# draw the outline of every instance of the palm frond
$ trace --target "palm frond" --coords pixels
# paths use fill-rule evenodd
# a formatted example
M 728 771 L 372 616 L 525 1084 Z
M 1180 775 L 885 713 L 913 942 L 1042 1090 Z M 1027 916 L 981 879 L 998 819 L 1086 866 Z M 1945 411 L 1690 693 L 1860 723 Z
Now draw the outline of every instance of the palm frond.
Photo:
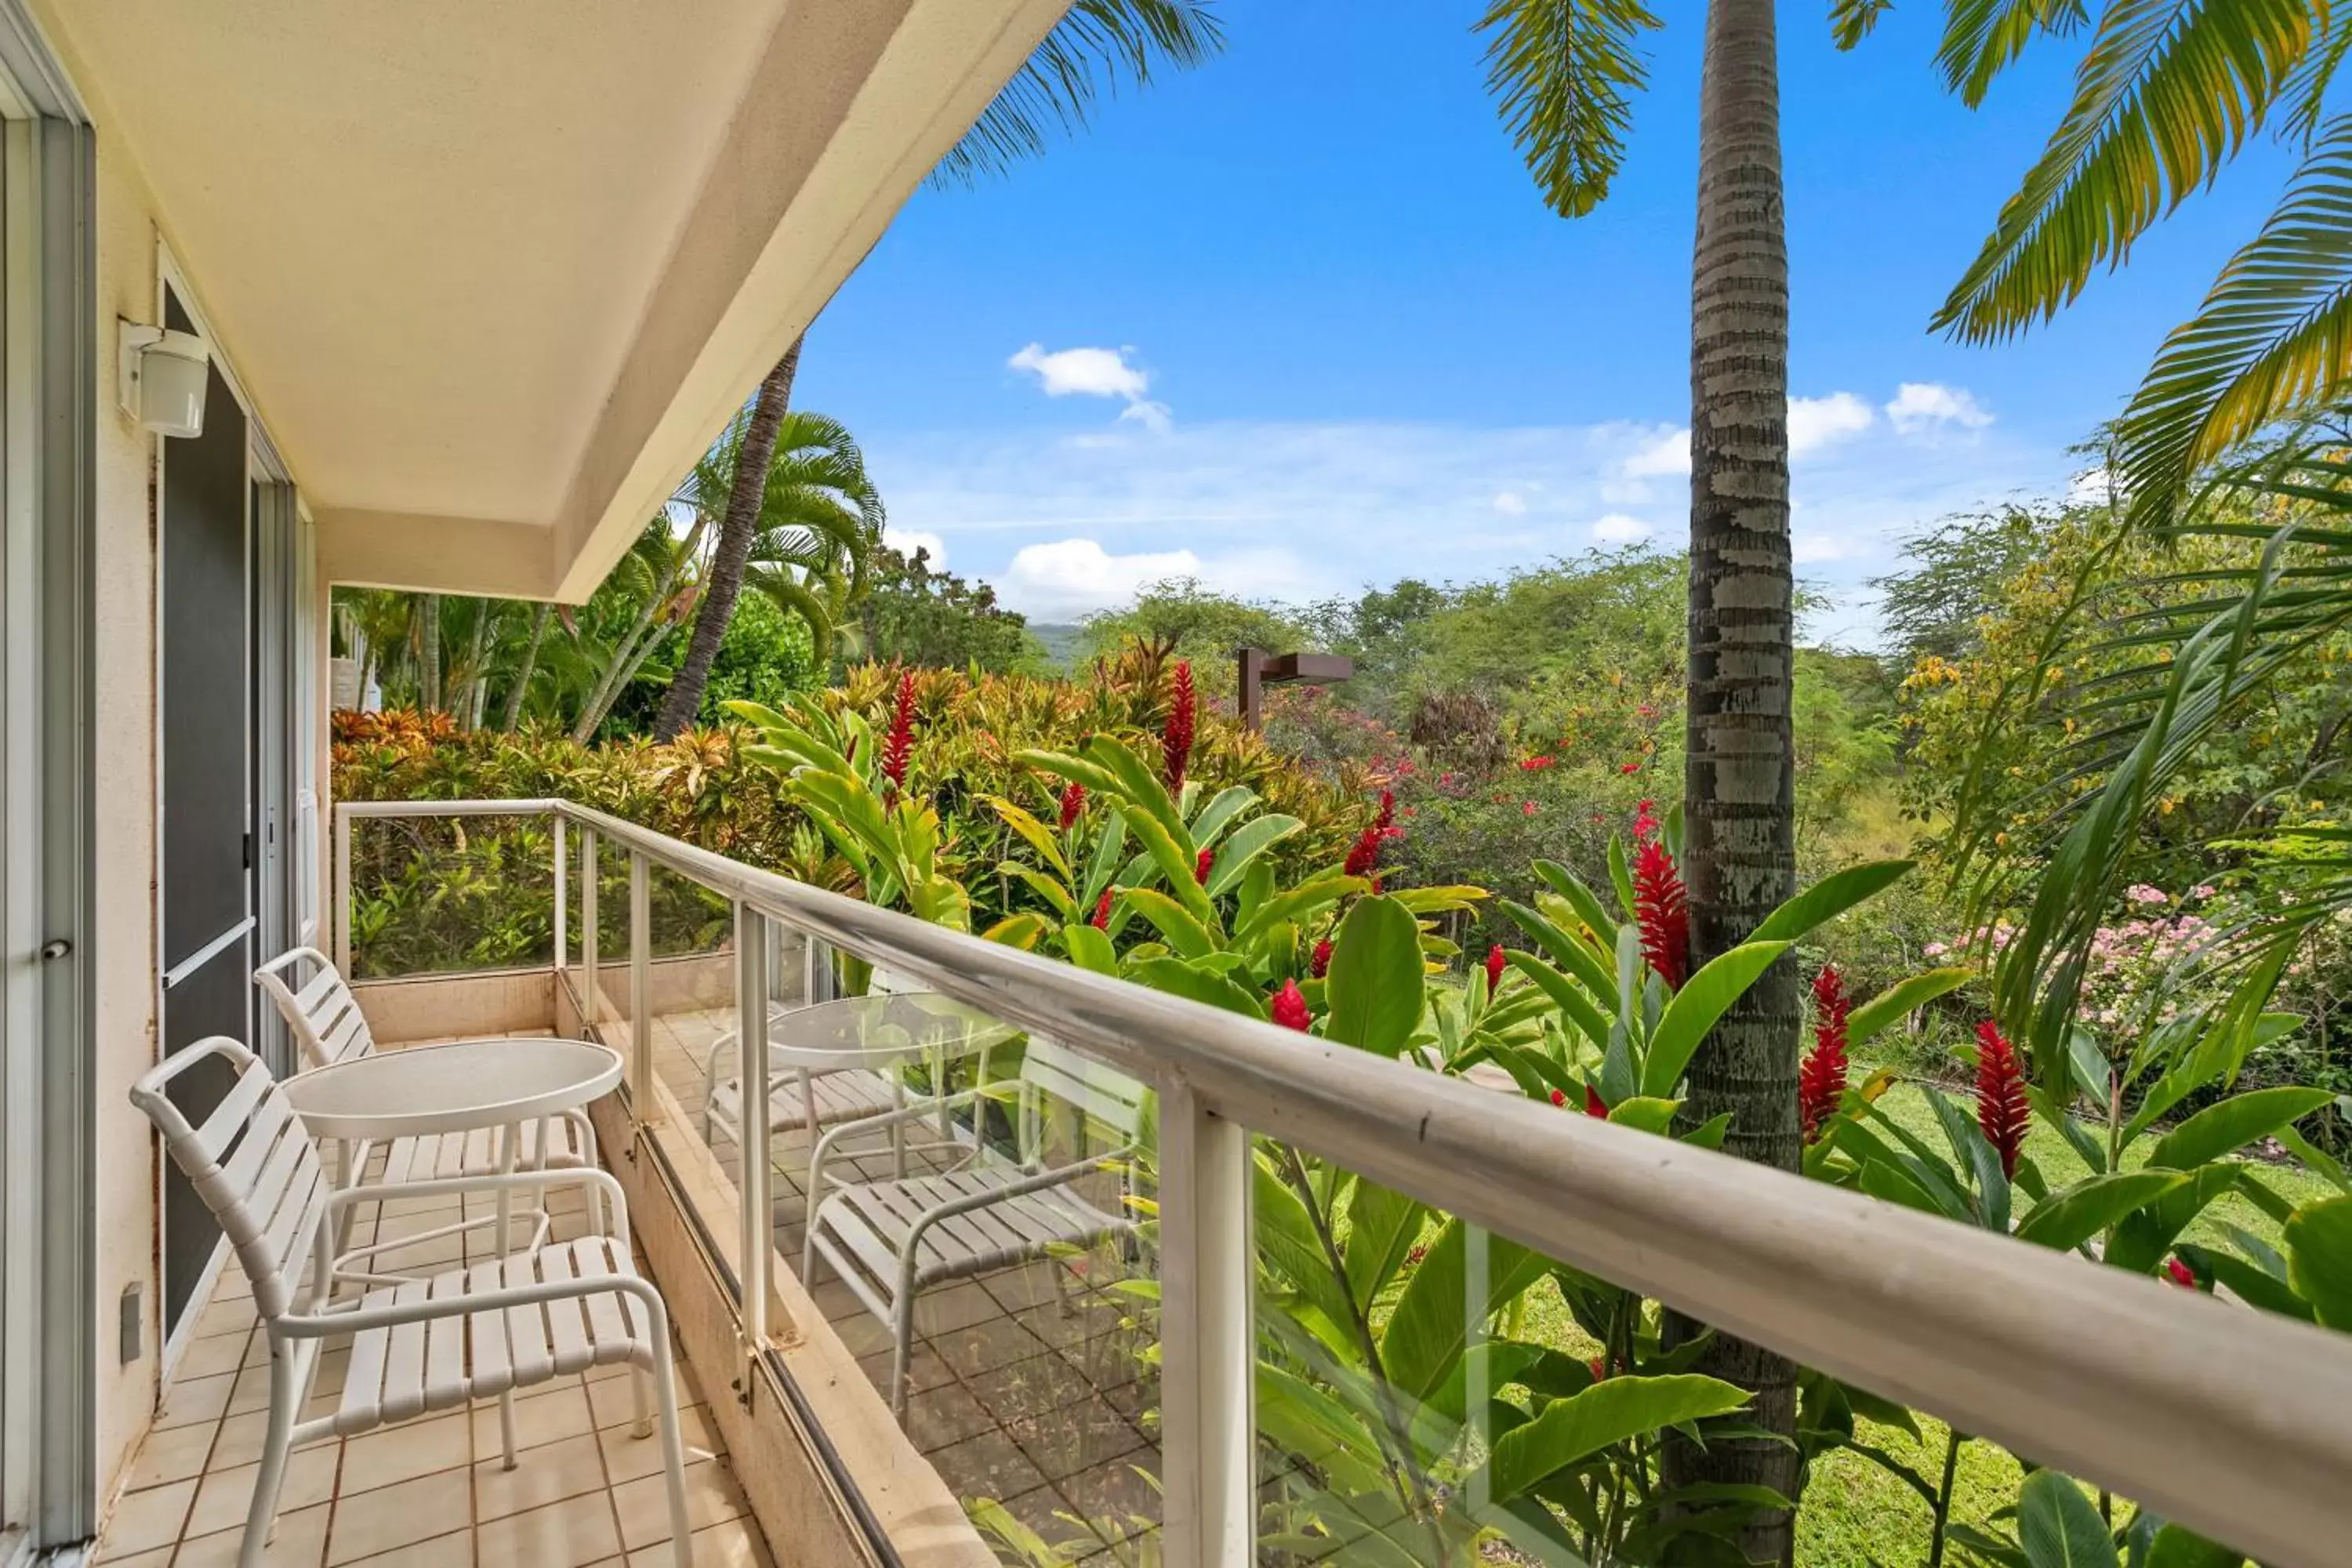
M 1078 0 L 934 170 L 929 182 L 936 187 L 1001 174 L 1021 160 L 1041 154 L 1055 132 L 1073 133 L 1086 125 L 1098 98 L 1116 96 L 1123 79 L 1138 87 L 1148 85 L 1157 68 L 1194 67 L 1223 48 L 1223 37 L 1213 0 Z
M 1842 50 L 1852 50 L 1874 31 L 1879 20 L 1893 8 L 1893 0 L 1832 0 L 1831 14 L 1832 34 L 1836 47 Z
M 2249 458 L 2219 478 L 2201 499 L 2208 507 L 2266 503 L 2288 516 L 2270 528 L 2231 521 L 2193 523 L 2184 532 L 2263 538 L 2261 552 L 2242 567 L 2166 574 L 2155 583 L 2229 588 L 2125 620 L 2105 647 L 2143 647 L 2168 630 L 2165 657 L 2135 663 L 2071 711 L 2109 717 L 2073 749 L 2050 794 L 2067 802 L 2049 818 L 2054 846 L 2048 858 L 2005 879 L 1991 872 L 1979 879 L 1973 917 L 1982 922 L 2025 875 L 2033 884 L 2026 918 L 2000 953 L 1995 972 L 1996 1005 L 2005 1021 L 2041 1048 L 2045 1072 L 2062 1071 L 2063 1032 L 2077 1005 L 2099 928 L 2128 877 L 2153 804 L 2171 792 L 2208 741 L 2288 671 L 2352 625 L 2352 465 L 2326 449 L 2333 436 Z M 2313 846 L 2295 867 L 2300 885 L 2267 900 L 2273 912 L 2238 930 L 2224 956 L 2240 966 L 2248 991 L 2237 1011 L 2251 1018 L 2280 973 L 2281 945 L 2297 943 L 2315 921 L 2352 903 L 2352 843 L 2309 836 Z M 2096 785 L 2080 794 L 2068 787 L 2079 779 Z
M 2268 222 L 2229 262 L 2195 317 L 2170 335 L 2118 426 L 2124 481 L 2135 522 L 2168 527 L 2180 512 L 2194 477 L 2204 466 L 2278 421 L 2339 395 L 2352 371 L 2352 116 L 2331 122 Z
M 2138 236 L 2197 188 L 2208 184 L 2269 112 L 2314 41 L 2313 8 L 2307 0 L 2113 0 L 2077 72 L 2074 101 L 2043 153 L 2000 213 L 1996 228 L 1932 322 L 1972 342 L 2005 337 L 2053 314 L 2080 293 L 2095 267 L 2121 263 Z
M 2080 27 L 2088 19 L 2083 0 L 1950 0 L 1937 59 L 1948 84 L 1971 109 L 1981 105 L 1994 78 L 2017 59 L 2035 35 L 2063 36 Z
M 804 622 L 812 636 L 812 662 L 820 672 L 828 669 L 836 632 L 835 617 L 825 597 L 810 587 L 792 568 L 756 562 L 746 568 L 743 586 L 769 599 L 778 609 Z
M 1646 86 L 1647 63 L 1640 47 L 1642 35 L 1663 25 L 1639 0 L 1492 0 L 1476 30 L 1492 34 L 1486 54 L 1489 89 L 1497 99 L 1497 110 L 1549 206 L 1564 217 L 1581 216 L 1603 199 L 1622 162 L 1633 95 Z

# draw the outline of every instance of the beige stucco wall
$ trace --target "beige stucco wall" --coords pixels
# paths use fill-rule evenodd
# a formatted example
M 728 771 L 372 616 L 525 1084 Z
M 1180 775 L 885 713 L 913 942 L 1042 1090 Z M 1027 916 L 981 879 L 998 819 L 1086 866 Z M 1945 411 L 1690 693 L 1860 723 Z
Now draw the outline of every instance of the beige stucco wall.
M 111 1497 L 125 1460 L 152 1415 L 161 1353 L 155 1214 L 159 1176 L 151 1129 L 126 1099 L 131 1083 L 156 1059 L 156 539 L 153 500 L 153 439 L 120 411 L 111 395 L 118 318 L 152 321 L 157 296 L 158 234 L 145 185 L 92 105 L 98 125 L 97 248 L 100 412 L 97 423 L 96 658 L 97 773 L 102 782 L 95 894 L 97 1171 L 98 1452 L 101 1498 Z M 144 1283 L 143 1356 L 125 1366 L 111 1352 L 121 1295 L 134 1281 Z

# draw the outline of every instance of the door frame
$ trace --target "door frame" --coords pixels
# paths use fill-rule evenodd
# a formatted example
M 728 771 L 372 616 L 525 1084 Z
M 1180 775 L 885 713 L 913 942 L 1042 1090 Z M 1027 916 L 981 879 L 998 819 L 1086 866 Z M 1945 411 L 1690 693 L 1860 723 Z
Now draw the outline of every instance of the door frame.
M 0 908 L 9 979 L 0 1017 L 0 1094 L 6 1106 L 0 1156 L 0 1523 L 24 1527 L 15 1551 L 75 1543 L 94 1534 L 98 1518 L 96 1251 L 89 1216 L 95 1202 L 95 983 L 90 923 L 95 872 L 94 543 L 98 374 L 94 144 L 86 110 L 18 0 L 0 0 L 0 158 L 6 163 L 0 233 L 5 257 L 6 473 L 0 498 L 9 564 L 6 696 L 0 703 L 0 789 L 8 831 Z
M 294 498 L 291 478 L 196 290 L 161 235 L 157 236 L 153 319 L 164 321 L 166 298 L 175 300 L 195 328 L 246 422 L 244 578 L 248 597 L 243 628 L 247 702 L 257 703 L 255 626 L 257 595 L 256 496 L 267 495 L 298 530 L 307 521 Z M 157 546 L 152 633 L 155 700 L 152 740 L 155 864 L 152 916 L 154 951 L 158 954 L 152 1004 L 160 1030 L 167 1004 L 164 922 L 167 894 L 164 847 L 164 596 L 168 589 L 161 572 L 163 531 L 170 523 L 162 511 L 170 443 L 153 439 L 152 484 L 157 501 Z M 190 1310 L 177 1325 L 163 1323 L 160 1376 L 168 1381 L 191 1340 L 200 1311 Z M 257 832 L 252 860 L 246 869 L 246 923 L 236 931 L 258 947 L 262 912 L 256 896 L 262 858 Z M 216 1242 L 189 1299 L 194 1303 L 208 1298 L 231 1254 L 225 1237 Z M 155 1174 L 159 1321 L 163 1303 L 165 1173 L 159 1161 Z M 258 788 L 256 749 L 249 736 L 246 748 L 245 815 L 249 831 L 254 825 Z M 289 682 L 296 706 L 300 706 L 302 681 L 298 667 L 289 659 Z M 258 709 L 248 709 L 247 726 L 259 729 Z M 289 721 L 282 730 L 291 746 L 298 727 Z M 257 1000 L 248 995 L 248 1018 L 256 1017 Z

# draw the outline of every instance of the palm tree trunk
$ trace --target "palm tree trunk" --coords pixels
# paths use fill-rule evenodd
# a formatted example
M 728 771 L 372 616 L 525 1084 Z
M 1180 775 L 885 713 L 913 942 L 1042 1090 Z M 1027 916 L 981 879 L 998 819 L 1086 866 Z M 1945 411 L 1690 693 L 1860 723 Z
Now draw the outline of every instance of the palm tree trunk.
M 803 339 L 797 338 L 761 385 L 746 429 L 711 566 L 686 658 L 665 699 L 656 724 L 657 739 L 671 740 L 695 719 L 738 597 L 762 510 L 767 478 L 782 421 L 786 412 Z
M 468 638 L 465 663 L 460 673 L 464 685 L 463 700 L 459 705 L 459 718 L 463 729 L 471 730 L 479 728 L 485 693 L 485 668 L 488 631 L 494 610 L 492 601 L 476 600 L 473 624 Z
M 707 524 L 707 517 L 699 513 L 686 540 L 655 584 L 652 592 L 628 633 L 614 646 L 603 676 L 581 710 L 572 735 L 575 742 L 587 743 L 623 689 L 643 663 L 646 656 L 674 622 L 664 616 L 674 585 L 692 561 Z M 652 630 L 657 616 L 663 617 L 659 632 Z
M 441 603 L 438 595 L 428 594 L 421 597 L 418 606 L 418 709 L 424 712 L 438 711 L 442 707 L 442 679 L 440 637 Z
M 552 605 L 543 602 L 536 606 L 530 637 L 507 692 L 499 729 L 511 733 L 519 727 L 530 683 L 535 670 L 536 662 L 552 611 Z
M 1690 535 L 1685 853 L 1695 966 L 1734 946 L 1795 889 L 1792 705 L 1792 593 L 1787 458 L 1788 286 L 1773 0 L 1709 0 L 1705 44 L 1693 306 Z M 1796 963 L 1783 957 L 1719 1021 L 1692 1062 L 1682 1117 L 1691 1126 L 1729 1110 L 1727 1152 L 1793 1172 L 1802 1155 L 1797 1090 L 1801 1020 Z M 1675 1436 L 1666 1449 L 1667 1486 L 1716 1482 L 1767 1486 L 1793 1499 L 1799 1472 L 1795 1448 L 1764 1441 L 1718 1442 L 1704 1449 Z M 1782 1355 L 1719 1335 L 1696 1367 L 1754 1391 L 1749 1419 L 1769 1430 L 1793 1436 L 1795 1366 Z M 1751 1561 L 1785 1563 L 1792 1559 L 1792 1518 L 1780 1511 L 1758 1517 L 1738 1542 Z M 1703 1325 L 1669 1312 L 1665 1338 L 1676 1343 L 1704 1331 Z

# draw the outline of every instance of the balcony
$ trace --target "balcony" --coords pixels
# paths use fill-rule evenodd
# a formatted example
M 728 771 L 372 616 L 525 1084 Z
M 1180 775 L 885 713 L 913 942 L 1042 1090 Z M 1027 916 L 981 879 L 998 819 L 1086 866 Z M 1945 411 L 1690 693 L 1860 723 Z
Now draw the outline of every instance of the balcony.
M 2352 1466 L 2352 1359 L 2338 1339 L 2070 1258 L 1087 973 L 814 889 L 568 802 L 347 804 L 335 819 L 338 952 L 383 1044 L 546 1030 L 604 1041 L 625 1058 L 625 1087 L 593 1109 L 607 1163 L 627 1189 L 639 1253 L 670 1301 L 688 1364 L 700 1560 L 823 1563 L 1473 1562 L 1567 1562 L 1559 1531 L 1494 1499 L 1499 1387 L 1522 1376 L 1485 1353 L 1495 1303 L 1550 1260 L 1654 1298 L 2288 1566 L 2340 1562 L 2337 1490 Z M 542 1442 L 510 1476 L 474 1462 L 463 1415 L 343 1444 L 340 1463 L 298 1456 L 278 1553 L 305 1564 L 365 1562 L 377 1518 L 472 1521 L 399 1542 L 413 1562 L 617 1563 L 663 1528 L 635 1492 L 653 1463 L 604 1422 L 625 1405 L 593 1381 L 530 1401 Z M 242 1306 L 226 1286 L 186 1359 L 108 1546 L 113 1562 L 209 1563 L 239 1488 Z M 904 1388 L 883 1298 L 905 1291 L 868 1233 L 831 1230 L 835 1264 L 804 1263 L 811 1195 L 880 1217 L 904 1194 L 1047 1171 L 1053 1214 L 979 1205 L 940 1219 L 928 1260 L 970 1263 L 914 1293 Z M 1303 1269 L 1375 1234 L 1380 1194 L 1397 1216 L 1381 1277 L 1407 1282 L 1351 1325 L 1270 1281 L 1261 1257 Z M 874 1054 L 861 1085 L 907 1113 L 861 1129 L 846 1111 L 805 1116 L 815 1091 L 794 1069 L 844 1042 Z M 1443 1459 L 1427 1476 L 1360 1476 L 1348 1438 L 1356 1393 Z M 859 994 L 876 999 L 847 1036 L 813 1044 L 798 1021 Z M 1353 1336 L 1381 1341 L 1389 1364 L 1367 1384 L 1334 1360 Z M 1098 1216 L 1102 1234 L 1037 1242 L 1074 1213 Z

